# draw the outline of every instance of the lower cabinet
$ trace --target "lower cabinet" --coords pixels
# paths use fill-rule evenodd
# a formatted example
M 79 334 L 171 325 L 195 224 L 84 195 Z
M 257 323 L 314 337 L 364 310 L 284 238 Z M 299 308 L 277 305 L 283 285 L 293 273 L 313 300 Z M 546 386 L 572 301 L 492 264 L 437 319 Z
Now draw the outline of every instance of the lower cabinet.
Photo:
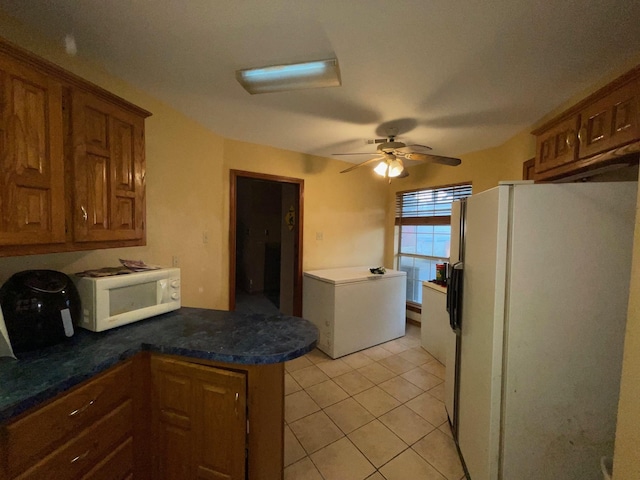
M 246 397 L 246 373 L 195 364 L 179 360 L 153 356 L 151 360 L 152 392 L 152 419 L 154 478 L 159 480 L 190 479 L 218 479 L 241 480 L 245 478 L 245 464 L 247 444 Z
M 0 480 L 191 480 L 275 480 L 283 478 L 284 446 L 284 364 L 252 365 L 230 364 L 143 352 L 44 404 L 0 426 Z
M 284 367 L 283 363 L 260 365 L 231 364 L 190 358 L 150 354 L 151 400 L 151 478 L 159 480 L 219 479 L 232 480 L 277 480 L 283 478 L 284 451 Z
M 130 359 L 43 406 L 21 417 L 0 429 L 0 440 L 3 466 L 0 470 L 6 479 L 54 479 L 107 478 L 111 480 L 122 480 L 132 477 L 134 470 L 133 449 L 135 396 L 133 386 L 134 362 Z M 114 452 L 125 452 L 117 457 L 118 468 L 112 468 L 112 459 Z

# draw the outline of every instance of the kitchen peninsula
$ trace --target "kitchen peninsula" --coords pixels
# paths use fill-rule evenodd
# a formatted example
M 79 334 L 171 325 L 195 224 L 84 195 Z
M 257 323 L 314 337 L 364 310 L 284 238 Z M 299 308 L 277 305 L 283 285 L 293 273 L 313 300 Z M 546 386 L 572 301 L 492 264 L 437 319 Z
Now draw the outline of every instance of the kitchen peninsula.
M 317 328 L 307 320 L 281 315 L 270 316 L 189 308 L 182 309 L 102 333 L 79 330 L 68 342 L 21 356 L 20 360 L 0 358 L 0 479 L 37 478 L 44 472 L 64 472 L 63 478 L 213 478 L 217 475 L 226 475 L 230 478 L 273 479 L 282 477 L 283 463 L 284 362 L 305 354 L 316 346 Z

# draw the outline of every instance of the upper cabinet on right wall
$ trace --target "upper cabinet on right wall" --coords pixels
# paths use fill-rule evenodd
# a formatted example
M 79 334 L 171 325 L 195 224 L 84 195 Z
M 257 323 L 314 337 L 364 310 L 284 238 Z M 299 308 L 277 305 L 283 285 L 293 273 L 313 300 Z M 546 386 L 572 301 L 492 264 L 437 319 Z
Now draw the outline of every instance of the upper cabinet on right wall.
M 637 162 L 637 156 L 631 155 L 640 152 L 640 65 L 604 87 L 531 133 L 537 136 L 534 175 L 535 180 L 553 180 L 595 171 L 613 164 Z

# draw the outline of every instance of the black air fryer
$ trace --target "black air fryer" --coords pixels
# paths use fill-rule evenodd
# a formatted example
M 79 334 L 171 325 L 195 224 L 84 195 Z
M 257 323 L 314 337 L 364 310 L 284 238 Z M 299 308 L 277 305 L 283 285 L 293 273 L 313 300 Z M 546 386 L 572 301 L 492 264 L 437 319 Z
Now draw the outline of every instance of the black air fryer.
M 15 353 L 33 350 L 56 344 L 74 335 L 73 322 L 80 320 L 81 310 L 80 300 L 76 287 L 68 276 L 60 272 L 51 270 L 27 270 L 15 274 L 0 288 L 0 304 L 11 343 Z

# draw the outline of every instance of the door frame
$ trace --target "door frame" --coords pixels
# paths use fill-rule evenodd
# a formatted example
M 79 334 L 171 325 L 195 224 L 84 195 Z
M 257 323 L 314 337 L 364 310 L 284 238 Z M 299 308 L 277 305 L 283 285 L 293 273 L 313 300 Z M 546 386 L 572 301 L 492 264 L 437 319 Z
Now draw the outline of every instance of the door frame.
M 254 172 L 230 169 L 230 208 L 229 231 L 229 311 L 235 311 L 236 281 L 236 264 L 237 194 L 237 184 L 238 178 L 245 178 L 292 184 L 297 186 L 298 201 L 295 207 L 298 213 L 297 230 L 294 265 L 293 315 L 300 317 L 302 313 L 302 263 L 303 241 L 303 221 L 304 179 L 272 175 Z

